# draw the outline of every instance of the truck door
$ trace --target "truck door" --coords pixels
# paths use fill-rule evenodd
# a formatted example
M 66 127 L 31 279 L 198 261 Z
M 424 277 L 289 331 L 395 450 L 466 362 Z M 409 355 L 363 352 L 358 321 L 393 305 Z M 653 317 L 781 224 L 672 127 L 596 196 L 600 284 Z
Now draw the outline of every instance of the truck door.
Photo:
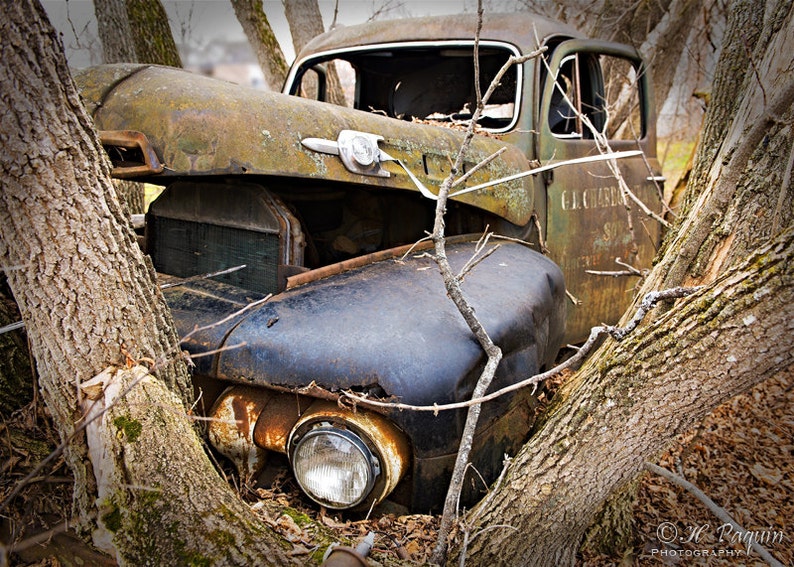
M 605 160 L 561 166 L 546 173 L 545 182 L 547 196 L 546 243 L 552 258 L 562 267 L 569 292 L 577 302 L 569 301 L 566 339 L 569 343 L 585 340 L 592 325 L 616 322 L 627 306 L 640 278 L 596 275 L 587 272 L 623 270 L 616 262 L 618 258 L 641 270 L 650 268 L 661 234 L 659 223 L 645 214 L 626 192 L 626 187 L 658 215 L 661 208 L 661 180 L 656 154 L 655 118 L 649 78 L 635 49 L 620 45 L 597 41 L 572 40 L 559 43 L 547 58 L 548 67 L 541 62 L 539 75 L 538 156 L 544 164 L 602 154 L 607 151 L 642 150 L 643 154 L 612 161 L 627 184 L 623 187 Z

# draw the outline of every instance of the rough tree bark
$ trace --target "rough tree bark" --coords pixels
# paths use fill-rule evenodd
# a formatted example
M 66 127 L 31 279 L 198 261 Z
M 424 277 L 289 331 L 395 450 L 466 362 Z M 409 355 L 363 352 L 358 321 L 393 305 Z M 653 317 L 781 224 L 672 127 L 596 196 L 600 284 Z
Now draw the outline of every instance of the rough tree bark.
M 288 67 L 284 56 L 263 9 L 262 0 L 231 0 L 234 11 L 254 51 L 265 78 L 266 82 L 271 90 L 280 90 L 285 80 Z
M 137 62 L 134 40 L 124 0 L 94 0 L 94 7 L 99 37 L 102 44 L 103 56 L 103 62 L 107 64 L 130 62 Z
M 63 440 L 69 440 L 65 457 L 75 476 L 74 516 L 94 535 L 95 543 L 125 565 L 180 563 L 195 564 L 281 565 L 289 562 L 277 535 L 261 526 L 213 468 L 187 415 L 192 392 L 169 311 L 157 286 L 151 264 L 139 250 L 109 178 L 109 168 L 67 68 L 62 47 L 38 0 L 0 3 L 0 83 L 3 186 L 0 202 L 0 260 L 25 322 L 40 377 L 41 392 Z M 95 413 L 103 407 L 109 410 L 91 423 L 85 436 L 83 407 Z M 92 378 L 107 368 L 102 388 L 89 388 Z
M 130 28 L 135 31 L 132 36 L 134 43 L 137 62 L 182 67 L 181 59 L 173 37 L 166 13 L 160 0 L 126 0 L 126 7 Z
M 318 5 L 317 0 L 290 0 L 283 2 L 286 17 L 288 21 L 296 55 L 300 53 L 304 46 L 312 39 L 325 31 L 321 13 Z M 328 101 L 340 105 L 345 105 L 345 97 L 336 68 L 332 63 L 327 70 Z
M 733 6 L 733 17 L 715 80 L 713 105 L 689 191 L 687 213 L 668 239 L 663 256 L 638 293 L 681 285 L 705 285 L 702 291 L 662 310 L 621 343 L 607 342 L 563 389 L 541 427 L 511 464 L 506 478 L 476 522 L 473 534 L 488 529 L 487 537 L 476 537 L 466 552 L 474 564 L 572 565 L 582 536 L 605 500 L 642 471 L 643 463 L 661 452 L 676 436 L 690 428 L 721 402 L 780 372 L 792 372 L 794 357 L 789 345 L 794 327 L 791 307 L 794 296 L 791 259 L 794 248 L 792 165 L 794 85 L 790 56 L 794 46 L 794 10 L 789 2 L 746 1 Z

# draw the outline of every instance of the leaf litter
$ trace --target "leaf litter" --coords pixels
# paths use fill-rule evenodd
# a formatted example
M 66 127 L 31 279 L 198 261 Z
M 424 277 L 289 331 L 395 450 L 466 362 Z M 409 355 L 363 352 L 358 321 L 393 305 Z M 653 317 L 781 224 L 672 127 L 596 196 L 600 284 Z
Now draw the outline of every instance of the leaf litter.
M 682 435 L 656 462 L 695 484 L 745 528 L 762 534 L 771 530 L 784 534 L 784 540 L 765 546 L 783 565 L 794 565 L 794 379 L 789 374 L 781 374 L 724 403 L 691 431 Z M 440 516 L 404 513 L 378 509 L 369 517 L 361 518 L 330 512 L 307 501 L 287 476 L 272 488 L 244 489 L 240 491 L 263 521 L 293 544 L 292 555 L 308 564 L 319 563 L 329 544 L 336 543 L 353 547 L 369 532 L 377 533 L 371 561 L 372 565 L 427 565 L 435 542 Z M 719 566 L 753 566 L 766 564 L 742 542 L 719 541 L 721 521 L 689 493 L 661 477 L 647 473 L 642 478 L 633 511 L 635 546 L 622 558 L 582 554 L 577 561 L 579 567 L 698 565 Z M 4 519 L 3 542 L 13 530 L 18 538 L 56 525 L 71 508 L 71 489 L 67 469 L 61 460 L 54 472 L 60 482 L 40 482 L 29 485 Z M 3 442 L 0 446 L 0 462 L 3 470 L 0 494 L 6 494 L 39 457 L 35 439 L 52 448 L 58 440 L 53 431 L 41 433 L 46 417 L 41 407 L 30 407 L 2 423 Z M 668 547 L 690 553 L 683 556 L 660 555 L 662 545 L 656 531 L 665 521 L 675 525 L 682 537 L 701 527 L 697 541 L 682 541 Z M 62 565 L 49 548 L 37 545 L 35 554 L 13 555 L 11 564 L 41 567 Z M 731 556 L 691 555 L 699 550 L 730 550 Z

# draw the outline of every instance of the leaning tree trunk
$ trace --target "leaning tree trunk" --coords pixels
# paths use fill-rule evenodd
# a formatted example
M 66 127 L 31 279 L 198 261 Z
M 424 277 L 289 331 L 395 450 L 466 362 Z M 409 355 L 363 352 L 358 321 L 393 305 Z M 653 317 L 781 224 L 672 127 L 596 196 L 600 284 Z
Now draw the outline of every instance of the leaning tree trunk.
M 182 63 L 164 8 L 159 0 L 126 0 L 126 5 L 130 28 L 134 31 L 132 37 L 138 62 L 181 67 Z
M 583 534 L 607 498 L 642 472 L 644 461 L 653 459 L 680 433 L 690 428 L 720 403 L 767 378 L 792 369 L 794 354 L 790 347 L 792 332 L 794 225 L 791 212 L 794 205 L 792 181 L 794 80 L 789 57 L 794 50 L 794 10 L 789 2 L 766 3 L 758 0 L 734 5 L 733 25 L 725 37 L 747 42 L 743 49 L 724 49 L 715 80 L 714 107 L 707 116 L 706 141 L 690 186 L 687 214 L 667 244 L 663 257 L 638 293 L 681 285 L 705 285 L 701 291 L 662 310 L 621 343 L 610 341 L 567 384 L 539 430 L 511 464 L 506 479 L 485 508 L 478 510 L 471 537 L 488 528 L 487 536 L 476 537 L 465 551 L 472 564 L 572 565 Z M 721 100 L 734 101 L 727 111 L 719 105 Z
M 317 0 L 291 0 L 284 3 L 285 15 L 288 21 L 296 55 L 315 37 L 321 34 L 325 31 L 322 17 Z M 346 102 L 345 96 L 335 64 L 331 63 L 327 67 L 327 85 L 328 93 L 327 100 L 332 103 L 344 106 Z
M 265 78 L 265 82 L 271 90 L 280 90 L 285 81 L 288 67 L 285 58 L 267 18 L 264 12 L 262 0 L 231 0 L 235 14 L 245 33 L 254 51 Z
M 288 562 L 276 535 L 261 526 L 213 468 L 187 415 L 192 392 L 175 330 L 149 261 L 142 255 L 116 198 L 98 140 L 69 73 L 60 43 L 38 1 L 0 2 L 0 76 L 3 185 L 0 203 L 0 259 L 25 323 L 40 376 L 42 394 L 62 438 L 69 441 L 66 458 L 76 478 L 74 512 L 84 527 L 93 528 L 96 545 L 115 555 L 120 564 L 200 564 L 279 565 Z M 91 379 L 107 368 L 102 380 L 104 391 Z M 88 422 L 83 410 L 98 418 Z

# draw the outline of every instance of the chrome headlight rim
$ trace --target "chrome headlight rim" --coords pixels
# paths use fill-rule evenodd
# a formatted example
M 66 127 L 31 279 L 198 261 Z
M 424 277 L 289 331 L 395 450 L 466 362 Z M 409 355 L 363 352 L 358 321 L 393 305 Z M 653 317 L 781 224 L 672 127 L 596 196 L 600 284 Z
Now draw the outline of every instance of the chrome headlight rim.
M 369 444 L 365 435 L 350 428 L 347 424 L 334 421 L 321 420 L 305 423 L 293 430 L 288 441 L 288 455 L 293 474 L 302 491 L 311 499 L 318 504 L 327 508 L 337 510 L 346 510 L 353 509 L 369 501 L 381 476 L 380 463 L 376 452 Z M 357 453 L 366 467 L 366 479 L 364 487 L 356 498 L 346 502 L 334 501 L 315 493 L 299 470 L 300 450 L 313 440 L 325 436 L 343 440 L 348 443 Z

